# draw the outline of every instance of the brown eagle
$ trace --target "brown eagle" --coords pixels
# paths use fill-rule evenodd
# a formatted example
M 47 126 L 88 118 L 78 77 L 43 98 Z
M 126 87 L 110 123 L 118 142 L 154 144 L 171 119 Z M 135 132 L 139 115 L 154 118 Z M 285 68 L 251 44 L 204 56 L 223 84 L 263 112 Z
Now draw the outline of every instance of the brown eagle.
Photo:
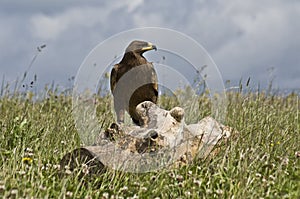
M 117 116 L 117 121 L 120 123 L 124 122 L 124 116 L 125 110 L 129 113 L 134 123 L 139 124 L 140 119 L 136 111 L 136 106 L 140 103 L 144 101 L 152 101 L 153 103 L 157 103 L 158 93 L 158 89 L 157 76 L 154 68 L 152 63 L 147 61 L 143 54 L 144 52 L 155 49 L 156 51 L 156 46 L 148 42 L 142 41 L 132 41 L 126 49 L 123 57 L 121 61 L 113 67 L 110 77 L 110 85 L 112 93 L 114 97 L 114 106 Z

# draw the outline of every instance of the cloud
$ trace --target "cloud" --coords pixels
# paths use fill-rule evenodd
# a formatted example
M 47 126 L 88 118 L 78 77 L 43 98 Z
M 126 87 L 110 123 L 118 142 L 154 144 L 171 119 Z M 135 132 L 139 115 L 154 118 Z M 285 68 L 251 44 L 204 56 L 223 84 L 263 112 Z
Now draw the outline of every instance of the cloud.
M 232 19 L 235 27 L 240 30 L 240 34 L 233 40 L 220 47 L 214 52 L 214 56 L 218 63 L 226 68 L 223 73 L 230 78 L 240 75 L 241 76 L 260 76 L 260 81 L 268 75 L 266 71 L 269 67 L 276 67 L 278 72 L 284 72 L 283 69 L 289 69 L 295 71 L 295 66 L 300 64 L 300 60 L 296 58 L 293 62 L 289 58 L 294 57 L 293 52 L 298 51 L 298 47 L 291 45 L 297 43 L 300 47 L 300 38 L 298 34 L 296 34 L 296 30 L 300 31 L 300 27 L 293 22 L 296 16 L 300 17 L 299 14 L 299 3 L 297 7 L 293 3 L 279 4 L 278 1 L 276 5 L 258 8 L 253 5 L 249 7 L 251 11 L 247 13 L 238 11 Z M 235 10 L 239 10 L 236 8 L 232 8 L 233 14 Z M 281 78 L 281 74 L 277 74 L 278 78 Z M 237 7 L 242 10 L 242 6 Z M 291 83 L 289 87 L 293 86 Z
M 111 10 L 104 9 L 100 8 L 94 8 L 88 7 L 80 8 L 76 7 L 65 11 L 65 12 L 52 16 L 43 14 L 39 14 L 32 17 L 31 20 L 33 28 L 33 35 L 43 39 L 55 39 L 63 33 L 69 31 L 74 29 L 72 28 L 80 29 L 84 29 L 91 28 L 98 24 L 100 25 L 106 22 L 107 16 L 110 14 Z
M 77 0 L 57 1 L 42 1 L 30 0 L 23 2 L 3 0 L 0 4 L 0 25 L 5 28 L 0 30 L 0 72 L 15 79 L 16 71 L 23 71 L 26 66 L 36 52 L 36 46 L 46 43 L 47 47 L 38 57 L 31 70 L 32 74 L 37 73 L 43 83 L 52 81 L 65 82 L 68 77 L 75 75 L 80 64 L 92 48 L 104 40 L 117 33 L 133 28 L 149 26 L 155 26 L 173 29 L 184 33 L 192 37 L 206 48 L 219 67 L 224 79 L 228 79 L 238 81 L 242 76 L 245 80 L 250 76 L 257 81 L 266 82 L 269 77 L 267 69 L 271 67 L 276 68 L 275 72 L 276 80 L 280 86 L 293 88 L 298 86 L 300 74 L 300 59 L 298 54 L 300 43 L 300 25 L 297 20 L 300 16 L 300 1 L 265 0 L 261 1 L 239 1 L 235 0 L 223 1 L 202 1 L 194 0 L 187 2 L 178 0 L 170 1 L 150 1 L 136 0 L 114 1 L 100 1 L 94 0 L 87 2 Z M 189 49 L 188 45 L 181 48 Z M 173 42 L 170 38 L 165 38 Z
M 165 2 L 161 4 L 150 3 L 138 10 L 134 17 L 134 22 L 140 26 L 149 26 L 149 24 L 176 29 L 191 36 L 199 42 L 206 48 L 218 65 L 222 74 L 224 79 L 235 80 L 236 84 L 240 78 L 246 79 L 249 77 L 256 81 L 266 85 L 268 80 L 269 75 L 267 69 L 271 67 L 276 67 L 276 81 L 278 81 L 280 86 L 293 88 L 298 86 L 294 83 L 299 80 L 287 81 L 288 77 L 292 77 L 293 72 L 297 74 L 293 78 L 299 79 L 300 75 L 296 67 L 300 65 L 300 58 L 294 54 L 299 51 L 300 41 L 300 36 L 296 33 L 300 31 L 300 26 L 296 19 L 300 18 L 300 2 L 296 1 L 292 1 L 284 2 L 279 0 L 271 1 L 267 0 L 258 2 L 256 1 L 240 1 L 232 0 L 227 2 L 217 1 L 191 1 L 186 5 L 174 0 L 172 4 Z M 159 14 L 154 10 L 160 10 Z M 176 14 L 172 12 L 176 9 Z
M 95 28 L 95 26 L 116 26 L 120 23 L 113 20 L 114 15 L 113 17 L 112 13 L 119 15 L 124 19 L 124 12 L 119 10 L 123 10 L 130 13 L 136 10 L 143 2 L 143 0 L 128 0 L 114 3 L 104 6 L 77 6 L 68 8 L 62 12 L 58 13 L 50 14 L 41 13 L 35 14 L 31 17 L 30 21 L 32 26 L 32 33 L 35 37 L 40 38 L 45 40 L 50 39 L 55 39 L 65 32 L 73 30 L 74 26 L 77 29 L 86 29 Z
M 127 11 L 130 12 L 134 11 L 134 10 L 143 4 L 144 0 L 128 0 L 126 1 L 125 1 L 127 5 Z

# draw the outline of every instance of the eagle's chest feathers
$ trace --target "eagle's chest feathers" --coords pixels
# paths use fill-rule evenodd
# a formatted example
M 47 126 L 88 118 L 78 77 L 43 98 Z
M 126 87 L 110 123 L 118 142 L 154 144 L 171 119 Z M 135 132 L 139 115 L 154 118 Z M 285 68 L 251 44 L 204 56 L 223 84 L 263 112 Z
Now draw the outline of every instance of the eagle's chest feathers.
M 120 78 L 126 73 L 132 69 L 136 67 L 141 66 L 149 63 L 147 61 L 143 56 L 133 53 L 128 53 L 130 54 L 126 54 L 123 59 L 120 63 L 119 72 L 120 72 L 119 75 L 118 79 Z

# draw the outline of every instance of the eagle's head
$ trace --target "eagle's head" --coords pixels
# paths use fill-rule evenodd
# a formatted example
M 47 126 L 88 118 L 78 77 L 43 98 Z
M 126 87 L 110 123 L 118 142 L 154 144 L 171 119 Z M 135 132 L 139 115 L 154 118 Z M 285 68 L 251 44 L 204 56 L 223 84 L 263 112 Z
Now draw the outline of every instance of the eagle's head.
M 149 50 L 157 50 L 156 46 L 151 43 L 148 42 L 135 40 L 136 41 L 132 41 L 127 48 L 126 47 L 125 53 L 132 52 L 137 53 L 141 55 L 145 52 Z

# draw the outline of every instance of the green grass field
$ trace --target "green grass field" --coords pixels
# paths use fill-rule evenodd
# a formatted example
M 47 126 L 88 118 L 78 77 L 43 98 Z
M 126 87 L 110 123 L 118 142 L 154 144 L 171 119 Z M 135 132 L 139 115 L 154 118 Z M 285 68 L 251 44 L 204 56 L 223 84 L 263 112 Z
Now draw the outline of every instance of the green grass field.
M 4 92 L 0 102 L 0 198 L 142 198 L 282 198 L 300 198 L 300 120 L 299 116 L 300 104 L 299 96 L 294 94 L 283 97 L 279 95 L 267 95 L 263 93 L 227 92 L 228 106 L 228 111 L 225 124 L 235 128 L 241 133 L 238 137 L 229 141 L 213 159 L 208 160 L 196 160 L 193 164 L 176 169 L 158 171 L 139 174 L 126 173 L 115 171 L 111 171 L 101 176 L 89 176 L 81 177 L 80 171 L 69 172 L 64 168 L 59 168 L 59 162 L 65 153 L 80 146 L 80 140 L 75 127 L 72 115 L 72 104 L 71 97 L 49 92 L 45 100 L 33 103 L 30 92 L 25 98 L 18 94 L 10 94 Z M 114 120 L 108 114 L 110 107 L 110 99 L 99 99 L 98 110 L 99 122 L 105 127 Z M 210 103 L 208 97 L 200 96 L 198 102 L 195 106 L 199 111 L 200 115 L 194 116 L 200 118 L 210 115 Z M 164 100 L 160 103 L 166 107 L 173 107 L 173 101 Z M 63 177 L 59 175 L 60 171 L 66 173 Z

